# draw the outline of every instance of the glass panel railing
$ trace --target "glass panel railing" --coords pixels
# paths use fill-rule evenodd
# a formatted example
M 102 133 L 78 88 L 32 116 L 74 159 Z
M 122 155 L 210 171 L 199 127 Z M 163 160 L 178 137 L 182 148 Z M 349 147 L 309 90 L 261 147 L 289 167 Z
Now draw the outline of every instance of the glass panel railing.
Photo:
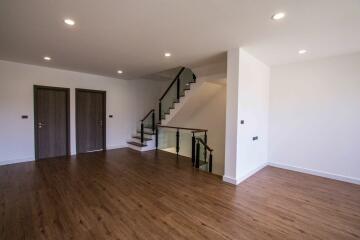
M 181 127 L 157 125 L 156 138 L 156 148 L 165 151 L 182 156 L 190 158 L 194 167 L 198 168 L 204 171 L 212 172 L 212 154 L 213 150 L 207 144 L 207 130 L 201 129 L 196 129 Z
M 167 93 L 161 101 L 161 119 L 165 119 L 165 114 L 169 114 L 170 110 L 170 109 L 174 107 L 175 102 L 177 102 L 177 85 L 175 84 L 173 84 L 170 88 Z
M 198 137 L 197 139 L 196 137 L 196 152 L 195 167 L 200 169 L 201 170 L 209 172 L 212 172 L 213 154 L 212 156 L 213 151 L 202 139 Z
M 151 129 L 151 131 L 154 131 L 155 129 L 155 112 L 153 111 L 144 118 L 146 119 L 143 119 L 142 123 L 144 124 L 144 128 Z
M 180 86 L 180 97 L 183 97 L 185 95 L 185 91 L 188 90 L 190 90 L 190 84 L 195 82 L 194 76 L 192 71 L 190 69 L 186 68 L 185 68 L 179 76 Z
M 196 138 L 198 138 L 202 139 L 204 143 L 207 143 L 207 133 L 205 132 L 199 132 L 195 134 Z M 202 159 L 206 159 L 208 154 L 206 150 L 205 152 L 205 150 L 201 149 L 202 150 L 200 154 L 200 157 L 202 157 Z M 203 146 L 202 143 L 201 146 Z
M 176 143 L 177 139 L 177 129 L 159 128 L 158 137 L 158 149 L 169 152 L 177 154 L 177 147 Z M 183 130 L 179 130 L 179 150 L 178 154 L 181 156 L 192 158 L 192 133 L 189 131 Z
M 204 145 L 202 144 L 198 144 L 200 145 L 199 148 L 199 169 L 204 171 L 208 171 L 209 169 L 208 163 L 207 154 L 204 153 L 206 153 L 206 149 Z
M 190 131 L 184 130 L 183 131 L 179 131 L 179 155 L 191 158 L 192 156 L 192 134 Z
M 176 129 L 160 128 L 158 128 L 158 149 L 176 154 Z
M 197 132 L 196 134 L 195 132 L 195 137 L 197 138 L 201 138 L 205 143 L 207 141 L 206 138 L 205 134 L 206 136 L 205 132 Z
M 164 93 L 160 99 L 159 106 L 160 111 L 159 118 L 161 119 L 165 119 L 165 115 L 169 113 L 172 108 L 174 108 L 175 103 L 180 101 L 180 98 L 184 96 L 186 90 L 190 90 L 190 85 L 195 82 L 196 78 L 191 69 L 186 68 L 182 67 L 184 68 L 181 68 L 176 76 Z

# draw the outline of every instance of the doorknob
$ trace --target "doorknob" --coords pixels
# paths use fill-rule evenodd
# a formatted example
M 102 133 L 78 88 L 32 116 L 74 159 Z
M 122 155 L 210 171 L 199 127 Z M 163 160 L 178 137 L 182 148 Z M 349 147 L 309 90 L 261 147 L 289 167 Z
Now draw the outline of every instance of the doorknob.
M 46 126 L 46 124 L 44 123 L 38 122 L 38 128 L 43 128 L 41 127 Z

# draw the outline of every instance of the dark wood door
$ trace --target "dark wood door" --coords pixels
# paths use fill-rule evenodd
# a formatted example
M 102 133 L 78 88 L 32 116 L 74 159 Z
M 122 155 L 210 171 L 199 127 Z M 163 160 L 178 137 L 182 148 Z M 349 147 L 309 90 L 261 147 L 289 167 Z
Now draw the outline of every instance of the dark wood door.
M 106 137 L 105 116 L 106 112 L 105 108 L 106 104 L 106 93 L 103 91 L 90 90 L 80 89 L 76 89 L 76 119 L 77 141 L 77 153 L 84 153 L 94 151 L 105 150 L 106 143 L 105 142 Z
M 69 89 L 40 86 L 34 86 L 34 111 L 35 143 L 35 151 L 36 159 L 40 159 L 54 157 L 69 155 Z

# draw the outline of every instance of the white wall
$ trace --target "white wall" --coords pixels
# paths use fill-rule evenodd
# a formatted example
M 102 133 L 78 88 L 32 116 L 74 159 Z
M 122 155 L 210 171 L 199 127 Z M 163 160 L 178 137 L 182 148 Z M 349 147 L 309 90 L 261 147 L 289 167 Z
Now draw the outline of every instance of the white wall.
M 238 139 L 239 132 L 238 130 L 240 121 L 238 96 L 239 92 L 239 78 L 240 56 L 240 49 L 232 49 L 227 52 L 227 67 L 226 90 L 227 93 L 226 98 L 226 117 L 225 140 L 225 150 L 224 173 L 223 180 L 230 183 L 234 184 L 238 184 L 237 164 L 239 164 Z
M 0 61 L 0 165 L 8 163 L 30 160 L 34 160 L 33 97 L 33 85 L 42 85 L 71 88 L 70 92 L 71 136 L 71 151 L 73 155 L 76 150 L 75 139 L 75 88 L 83 88 L 101 90 L 107 91 L 107 148 L 116 148 L 126 146 L 126 142 L 135 131 L 140 118 L 144 116 L 154 105 L 158 97 L 158 91 L 153 81 L 147 80 L 132 80 L 130 81 L 88 74 L 10 62 Z M 21 115 L 28 115 L 29 119 L 21 119 Z M 109 113 L 115 116 L 112 118 L 108 118 Z
M 240 49 L 240 61 L 239 94 L 238 96 L 240 121 L 244 119 L 244 124 L 240 124 L 238 135 L 238 148 L 240 160 L 237 171 L 241 179 L 262 167 L 265 166 L 268 161 L 268 121 L 269 99 L 270 68 L 245 51 Z M 259 140 L 253 141 L 253 137 L 257 136 Z
M 239 183 L 267 164 L 268 140 L 268 116 L 269 92 L 270 68 L 252 56 L 242 49 L 233 49 L 228 52 L 227 73 L 227 96 L 226 119 L 225 173 L 223 180 L 235 184 Z M 257 136 L 259 140 L 253 141 L 254 136 Z M 244 124 L 240 124 L 241 120 L 244 120 Z
M 360 54 L 354 54 L 345 56 L 331 57 L 318 60 L 273 67 L 270 85 L 269 154 L 269 161 L 274 165 L 339 179 L 347 181 L 360 183 Z

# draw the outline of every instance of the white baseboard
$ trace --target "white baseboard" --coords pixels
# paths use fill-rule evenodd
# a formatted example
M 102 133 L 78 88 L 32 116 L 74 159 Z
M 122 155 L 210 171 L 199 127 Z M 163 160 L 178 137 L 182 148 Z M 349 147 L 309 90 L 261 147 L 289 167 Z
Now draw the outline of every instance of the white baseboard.
M 360 179 L 356 178 L 349 177 L 341 175 L 334 174 L 326 172 L 309 169 L 293 166 L 284 164 L 274 163 L 268 163 L 269 166 L 290 170 L 299 172 L 313 175 L 327 178 L 351 183 L 360 185 Z
M 127 144 L 120 144 L 118 145 L 113 145 L 107 146 L 107 150 L 117 149 L 122 148 L 126 148 L 127 146 Z
M 31 157 L 26 157 L 18 159 L 13 159 L 2 161 L 0 161 L 0 166 L 5 165 L 20 163 L 26 162 L 35 161 L 35 159 L 32 155 Z M 125 148 L 128 146 L 126 145 L 110 145 L 112 146 L 107 146 L 107 150 L 109 150 L 121 148 Z M 74 152 L 71 152 L 71 156 L 74 156 L 78 153 Z
M 2 165 L 6 165 L 19 163 L 26 162 L 34 161 L 34 157 L 32 155 L 31 157 L 27 157 L 19 159 L 15 159 L 3 161 L 0 161 L 0 166 Z
M 226 176 L 223 176 L 223 181 L 234 185 L 237 185 L 244 181 L 262 169 L 268 165 L 267 163 L 263 163 L 257 167 L 256 168 L 249 171 L 245 174 L 244 175 L 239 177 L 240 178 L 234 178 Z
M 223 181 L 234 185 L 238 185 L 240 182 L 235 178 L 230 177 L 226 176 L 223 176 Z

